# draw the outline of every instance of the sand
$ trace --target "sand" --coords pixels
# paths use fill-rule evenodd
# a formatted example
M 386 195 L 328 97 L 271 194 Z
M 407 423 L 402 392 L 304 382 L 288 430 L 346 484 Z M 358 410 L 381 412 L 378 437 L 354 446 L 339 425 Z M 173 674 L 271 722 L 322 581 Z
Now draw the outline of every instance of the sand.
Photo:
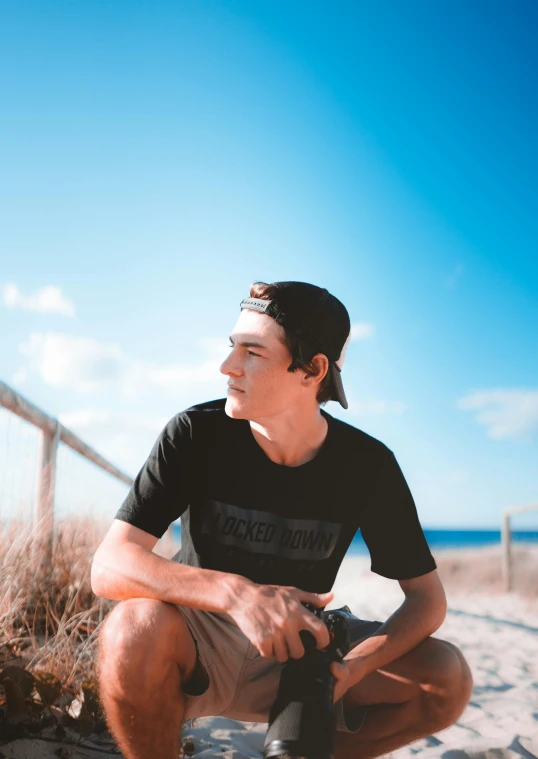
M 467 658 L 474 675 L 474 687 L 471 700 L 456 724 L 427 738 L 419 740 L 388 755 L 396 759 L 419 755 L 419 759 L 502 759 L 511 757 L 538 758 L 538 607 L 536 599 L 515 593 L 501 593 L 498 583 L 486 591 L 473 589 L 473 572 L 468 570 L 465 583 L 454 569 L 466 554 L 436 554 L 441 576 L 445 575 L 449 609 L 444 623 L 434 635 L 457 645 Z M 183 725 L 182 737 L 193 757 L 224 757 L 228 759 L 260 759 L 262 755 L 266 723 L 241 723 L 221 718 L 200 718 Z M 401 603 L 404 597 L 398 583 L 370 573 L 368 558 L 354 557 L 344 561 L 334 588 L 335 598 L 332 607 L 348 604 L 354 613 L 363 618 L 385 620 Z M 0 754 L 11 759 L 53 759 L 63 744 L 52 741 L 45 742 L 33 739 L 17 741 L 0 747 Z M 85 747 L 67 747 L 63 759 L 95 758 L 107 755 L 106 746 L 88 741 Z M 467 551 L 469 566 L 498 561 L 498 548 L 479 552 Z M 536 567 L 528 563 L 529 572 Z

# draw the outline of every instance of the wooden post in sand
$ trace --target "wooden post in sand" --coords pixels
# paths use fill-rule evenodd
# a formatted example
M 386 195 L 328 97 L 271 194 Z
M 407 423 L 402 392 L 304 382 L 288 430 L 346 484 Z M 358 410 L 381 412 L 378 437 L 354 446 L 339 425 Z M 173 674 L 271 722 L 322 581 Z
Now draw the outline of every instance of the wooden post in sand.
M 502 533 L 503 557 L 503 577 L 506 592 L 510 592 L 513 587 L 513 559 L 511 549 L 511 538 L 510 517 L 516 514 L 530 513 L 532 511 L 538 511 L 538 503 L 525 506 L 512 508 L 505 510 L 504 515 Z
M 510 592 L 512 588 L 512 567 L 511 544 L 510 519 L 510 512 L 505 512 L 503 521 L 502 534 L 503 560 L 503 578 L 505 590 L 506 592 Z
M 37 535 L 38 552 L 45 565 L 50 565 L 52 557 L 54 526 L 54 500 L 56 477 L 56 466 L 58 445 L 61 433 L 61 426 L 57 421 L 52 435 L 48 429 L 42 429 L 41 448 L 38 469 L 38 477 L 36 497 L 35 520 Z

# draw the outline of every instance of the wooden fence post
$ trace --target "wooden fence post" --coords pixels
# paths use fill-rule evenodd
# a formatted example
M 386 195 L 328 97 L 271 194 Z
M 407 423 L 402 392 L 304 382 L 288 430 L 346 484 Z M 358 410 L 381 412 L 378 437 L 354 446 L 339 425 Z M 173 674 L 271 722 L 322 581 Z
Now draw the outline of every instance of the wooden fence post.
M 514 507 L 508 509 L 504 511 L 504 516 L 502 532 L 503 556 L 503 575 L 506 592 L 510 592 L 515 586 L 514 574 L 514 565 L 512 549 L 512 537 L 510 520 L 512 516 L 531 512 L 532 511 L 538 511 L 538 503 L 534 503 L 526 506 Z
M 510 592 L 512 588 L 512 566 L 511 543 L 510 518 L 510 513 L 505 512 L 503 520 L 502 535 L 503 557 L 503 576 L 505 591 Z
M 50 565 L 52 558 L 54 527 L 54 503 L 58 444 L 61 436 L 61 425 L 56 421 L 54 433 L 50 434 L 49 430 L 42 430 L 41 444 L 38 468 L 38 477 L 36 498 L 35 523 L 37 546 L 41 561 L 46 565 Z

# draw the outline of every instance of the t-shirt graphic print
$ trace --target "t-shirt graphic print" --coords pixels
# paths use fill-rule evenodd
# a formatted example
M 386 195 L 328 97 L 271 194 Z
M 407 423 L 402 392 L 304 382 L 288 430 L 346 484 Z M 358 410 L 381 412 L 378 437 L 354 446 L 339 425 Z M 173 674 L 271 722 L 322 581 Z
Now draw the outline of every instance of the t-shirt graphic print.
M 394 579 L 408 579 L 432 571 L 436 566 L 419 521 L 414 500 L 392 451 L 377 439 L 319 409 L 329 424 L 326 438 L 315 458 L 296 468 L 279 465 L 269 459 L 254 438 L 248 420 L 232 419 L 224 411 L 226 398 L 192 406 L 173 417 L 162 430 L 116 517 L 160 538 L 171 522 L 181 517 L 181 547 L 179 559 L 183 564 L 240 574 L 258 583 L 289 585 L 316 592 L 330 591 L 341 563 L 356 532 L 360 529 L 370 552 L 372 571 Z
M 328 558 L 334 549 L 342 528 L 342 524 L 308 519 L 292 519 L 267 512 L 239 508 L 231 504 L 209 501 L 207 506 L 206 517 L 202 525 L 202 533 L 213 534 L 219 543 L 236 546 L 248 551 L 284 556 L 290 559 L 303 559 L 318 560 Z

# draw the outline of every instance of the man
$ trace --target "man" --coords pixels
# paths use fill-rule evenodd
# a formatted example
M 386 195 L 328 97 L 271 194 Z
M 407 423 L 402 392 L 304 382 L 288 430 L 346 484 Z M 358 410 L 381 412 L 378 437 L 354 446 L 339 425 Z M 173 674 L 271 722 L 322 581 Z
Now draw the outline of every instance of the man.
M 385 622 L 354 619 L 352 648 L 343 663 L 333 665 L 337 722 L 336 757 L 375 757 L 454 724 L 470 697 L 473 678 L 460 651 L 450 643 L 431 637 L 446 617 L 446 599 L 407 484 L 391 450 L 368 434 L 327 414 L 319 405 L 332 398 L 348 408 L 340 374 L 350 333 L 350 319 L 344 305 L 325 289 L 302 282 L 254 283 L 231 335 L 231 351 L 219 370 L 229 378 L 227 398 L 193 406 L 172 418 L 162 431 L 94 559 L 91 583 L 95 594 L 121 601 L 111 612 L 100 635 L 99 674 L 101 696 L 110 728 L 127 759 L 176 759 L 182 721 L 196 716 L 219 715 L 246 721 L 267 721 L 285 660 L 304 655 L 299 630 L 311 630 L 320 649 L 329 644 L 328 628 L 304 606 L 305 601 L 323 608 L 333 597 L 330 589 L 353 536 L 360 529 L 369 548 L 373 571 L 398 581 L 406 600 Z M 156 541 L 179 515 L 182 521 L 182 543 L 178 561 L 170 561 L 151 553 Z

